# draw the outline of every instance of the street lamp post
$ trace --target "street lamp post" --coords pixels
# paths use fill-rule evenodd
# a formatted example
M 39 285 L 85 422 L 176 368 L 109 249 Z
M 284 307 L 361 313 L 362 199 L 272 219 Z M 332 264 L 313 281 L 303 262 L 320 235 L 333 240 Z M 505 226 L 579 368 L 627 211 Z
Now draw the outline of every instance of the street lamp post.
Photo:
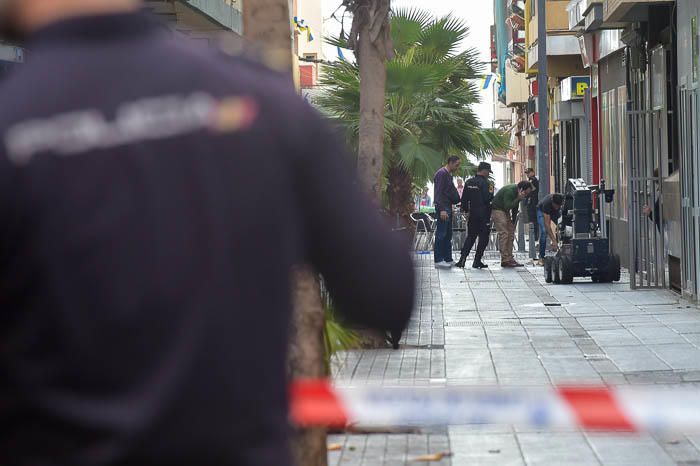
M 537 36 L 538 50 L 538 111 L 539 115 L 538 138 L 538 156 L 537 160 L 539 184 L 539 199 L 550 193 L 549 160 L 549 138 L 548 129 L 549 123 L 548 90 L 547 51 L 546 6 L 546 0 L 537 0 L 538 38 Z

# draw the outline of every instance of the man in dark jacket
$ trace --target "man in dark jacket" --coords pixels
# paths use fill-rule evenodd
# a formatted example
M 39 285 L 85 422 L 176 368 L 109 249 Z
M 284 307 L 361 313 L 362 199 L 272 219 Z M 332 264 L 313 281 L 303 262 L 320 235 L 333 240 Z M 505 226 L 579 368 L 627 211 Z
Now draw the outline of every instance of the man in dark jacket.
M 339 309 L 358 322 L 384 330 L 405 325 L 412 309 L 413 272 L 407 246 L 394 237 L 353 181 L 328 174 L 348 172 L 341 145 L 318 114 L 301 102 L 285 79 L 239 60 L 227 59 L 174 36 L 158 22 L 138 12 L 140 5 L 135 0 L 0 0 L 1 23 L 27 36 L 28 60 L 0 85 L 0 219 L 3 226 L 0 250 L 0 464 L 10 466 L 111 466 L 115 465 L 184 466 L 289 466 L 286 353 L 290 306 L 290 270 L 293 264 L 310 263 L 322 274 Z M 285 192 L 285 205 L 271 221 L 266 206 L 279 203 L 279 192 Z M 352 206 L 364 215 L 351 217 L 337 205 Z
M 465 267 L 467 257 L 478 237 L 478 242 L 472 267 L 479 269 L 489 267 L 481 261 L 489 241 L 490 233 L 491 203 L 494 196 L 494 189 L 488 178 L 492 172 L 490 163 L 480 162 L 476 176 L 468 179 L 463 192 L 461 202 L 462 211 L 469 213 L 467 229 L 468 234 L 461 251 L 461 256 L 456 266 L 461 268 Z
M 434 259 L 436 268 L 451 268 L 453 264 L 452 253 L 452 229 L 453 205 L 457 204 L 460 200 L 458 192 L 453 180 L 454 173 L 458 170 L 461 163 L 460 157 L 456 156 L 450 156 L 447 161 L 447 164 L 439 169 L 434 176 L 434 202 L 436 215 L 438 216 L 434 244 Z

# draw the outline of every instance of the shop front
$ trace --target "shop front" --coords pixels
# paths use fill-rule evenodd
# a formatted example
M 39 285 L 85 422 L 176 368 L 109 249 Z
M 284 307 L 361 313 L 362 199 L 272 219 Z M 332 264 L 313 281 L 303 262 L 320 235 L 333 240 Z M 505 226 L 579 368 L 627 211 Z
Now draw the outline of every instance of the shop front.
M 679 243 L 682 255 L 681 267 L 681 286 L 683 294 L 696 301 L 700 295 L 700 281 L 698 277 L 700 270 L 700 183 L 700 82 L 700 36 L 700 4 L 695 0 L 679 0 L 677 6 L 677 33 L 678 43 L 677 52 L 678 74 L 678 112 L 680 183 L 679 197 L 680 237 Z

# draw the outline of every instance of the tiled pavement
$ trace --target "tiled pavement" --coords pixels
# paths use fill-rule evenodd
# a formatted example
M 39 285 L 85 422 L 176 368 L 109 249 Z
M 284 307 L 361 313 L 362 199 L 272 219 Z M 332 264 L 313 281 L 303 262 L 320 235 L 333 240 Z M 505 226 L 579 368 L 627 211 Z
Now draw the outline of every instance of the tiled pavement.
M 502 269 L 491 259 L 489 270 L 435 270 L 430 256 L 417 256 L 415 261 L 418 278 L 417 306 L 400 350 L 366 350 L 349 352 L 336 361 L 334 375 L 337 380 L 376 384 L 538 385 L 555 383 L 678 384 L 700 384 L 700 310 L 665 290 L 630 291 L 628 279 L 616 284 L 596 284 L 580 279 L 572 285 L 545 285 L 541 268 Z M 662 438 L 648 435 L 590 434 L 575 431 L 541 432 L 504 426 L 452 426 L 429 431 L 330 436 L 329 443 L 339 443 L 344 448 L 329 453 L 329 464 L 336 466 L 393 466 L 419 464 L 411 460 L 423 454 L 450 451 L 453 455 L 431 465 L 700 465 L 700 435 L 678 435 Z

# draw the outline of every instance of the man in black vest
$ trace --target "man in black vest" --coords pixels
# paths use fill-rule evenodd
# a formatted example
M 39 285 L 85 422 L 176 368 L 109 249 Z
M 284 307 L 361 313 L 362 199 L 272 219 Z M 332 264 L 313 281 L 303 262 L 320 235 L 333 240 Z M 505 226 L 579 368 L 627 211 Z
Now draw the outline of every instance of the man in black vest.
M 465 267 L 466 259 L 478 237 L 478 243 L 472 267 L 479 269 L 489 267 L 481 261 L 489 240 L 490 230 L 491 204 L 494 194 L 494 189 L 488 178 L 492 172 L 490 163 L 481 162 L 478 167 L 477 175 L 466 181 L 461 200 L 462 210 L 469 213 L 468 224 L 468 235 L 461 251 L 461 256 L 456 266 L 461 268 Z

